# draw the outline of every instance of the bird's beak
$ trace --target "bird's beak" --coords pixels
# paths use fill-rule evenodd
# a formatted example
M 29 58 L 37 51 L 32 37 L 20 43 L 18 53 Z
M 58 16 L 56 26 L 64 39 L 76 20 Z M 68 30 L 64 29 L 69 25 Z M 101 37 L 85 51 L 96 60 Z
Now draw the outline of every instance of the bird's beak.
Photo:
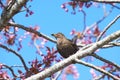
M 54 34 L 50 34 L 55 37 L 57 36 Z
M 56 34 L 51 34 L 53 36 Z
M 50 34 L 53 36 L 56 38 L 55 34 Z

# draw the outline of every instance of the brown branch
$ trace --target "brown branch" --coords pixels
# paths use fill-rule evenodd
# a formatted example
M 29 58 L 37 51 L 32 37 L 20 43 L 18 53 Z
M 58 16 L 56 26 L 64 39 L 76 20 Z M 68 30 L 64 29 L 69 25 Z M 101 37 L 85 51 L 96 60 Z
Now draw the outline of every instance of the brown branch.
M 23 68 L 25 66 L 18 65 L 9 66 L 12 68 L 16 67 Z
M 106 17 L 110 15 L 111 12 L 113 11 L 114 7 L 110 7 L 112 8 L 108 11 L 108 13 L 104 15 L 101 19 L 96 22 L 96 24 L 98 24 L 102 22 L 104 20 L 105 20 Z
M 115 76 L 112 74 L 108 72 L 101 68 L 89 63 L 83 61 L 78 59 L 75 59 L 75 60 L 77 63 L 85 65 L 85 66 L 90 67 L 104 74 L 109 76 L 115 80 L 119 80 L 120 78 L 119 78 L 116 76 Z
M 28 72 L 28 68 L 22 56 L 18 53 L 10 48 L 7 47 L 1 44 L 0 43 L 0 47 L 13 53 L 20 59 L 23 65 L 25 70 Z
M 120 46 L 120 42 L 111 42 L 107 45 L 119 46 Z
M 94 78 L 93 80 L 99 80 L 103 78 L 104 78 L 105 74 L 103 74 L 99 76 Z M 108 71 L 109 73 L 113 73 L 112 72 L 116 71 L 116 68 L 113 69 Z
M 95 58 L 100 60 L 104 62 L 114 66 L 119 70 L 120 70 L 120 66 L 115 63 L 108 60 L 101 57 L 96 54 L 91 54 L 91 56 L 95 57 Z
M 55 40 L 44 34 L 34 30 L 31 28 L 26 27 L 22 25 L 13 23 L 9 23 L 6 25 L 17 27 L 26 31 L 36 34 L 40 37 L 42 37 L 52 42 L 56 43 L 56 40 Z
M 0 4 L 2 8 L 5 8 L 5 6 L 2 2 L 1 0 L 0 0 Z
M 110 22 L 100 34 L 97 38 L 96 42 L 99 41 L 106 31 L 120 18 L 120 15 L 118 15 L 114 20 Z
M 102 48 L 102 49 L 114 47 L 118 46 L 119 47 L 120 46 L 120 42 L 111 42 L 107 44 L 100 48 Z M 85 45 L 87 44 L 80 44 L 82 43 L 76 45 L 79 47 L 83 47 L 81 49 L 83 50 L 93 45 L 93 43 L 91 44 Z
M 76 58 L 80 59 L 91 54 L 98 49 L 110 42 L 118 38 L 119 36 L 120 38 L 120 30 L 110 35 L 102 40 L 95 43 L 90 47 L 84 50 L 80 50 L 75 53 L 77 54 L 72 55 L 69 57 L 58 63 L 47 69 L 46 69 L 43 71 L 37 74 L 27 78 L 24 80 L 41 80 L 47 77 L 48 77 L 58 71 L 69 65 L 73 63 Z M 112 74 L 111 76 L 113 77 Z
M 84 10 L 81 10 L 82 14 L 83 12 L 84 19 L 83 17 L 84 21 L 83 19 L 84 26 L 82 34 L 85 30 L 86 28 L 86 14 Z
M 102 48 L 108 48 L 118 46 L 120 46 L 120 42 L 112 42 L 108 43 L 108 44 L 103 46 Z
M 117 6 L 113 4 L 109 4 L 114 7 L 115 7 L 115 8 L 120 10 L 120 7 Z
M 1 65 L 9 69 L 14 77 L 17 77 L 15 74 L 13 69 L 7 65 L 3 64 Z
M 4 28 L 5 25 L 6 27 L 6 25 L 11 18 L 20 11 L 22 7 L 26 4 L 28 0 L 16 0 L 12 6 L 11 4 L 4 8 L 4 10 L 2 12 L 0 20 L 0 29 Z M 13 2 L 13 1 L 12 0 L 12 2 Z M 9 8 L 9 6 L 10 6 L 10 7 Z
M 109 16 L 112 11 L 114 7 L 111 7 L 111 8 L 108 13 L 101 18 L 93 24 L 89 26 L 89 29 L 93 28 L 94 26 L 98 25 L 104 20 L 108 17 L 106 16 Z M 86 31 L 84 31 L 83 34 L 84 36 L 86 33 Z

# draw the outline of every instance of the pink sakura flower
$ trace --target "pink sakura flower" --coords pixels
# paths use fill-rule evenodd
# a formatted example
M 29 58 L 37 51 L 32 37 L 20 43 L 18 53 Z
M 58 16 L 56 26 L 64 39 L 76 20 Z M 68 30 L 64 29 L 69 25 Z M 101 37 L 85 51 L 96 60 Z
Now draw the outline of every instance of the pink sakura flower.
M 93 78 L 97 77 L 97 75 L 94 69 L 90 69 L 90 73 L 91 73 Z

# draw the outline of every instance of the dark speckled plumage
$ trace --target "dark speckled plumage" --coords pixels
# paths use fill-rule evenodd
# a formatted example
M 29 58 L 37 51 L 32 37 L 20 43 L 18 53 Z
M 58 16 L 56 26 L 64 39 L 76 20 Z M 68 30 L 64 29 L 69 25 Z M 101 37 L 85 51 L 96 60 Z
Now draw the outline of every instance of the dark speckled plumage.
M 58 33 L 56 34 L 52 34 L 52 36 L 54 36 L 57 40 L 57 49 L 59 53 L 60 53 L 62 57 L 66 58 L 75 53 L 79 50 L 77 46 L 75 45 L 77 44 L 75 44 L 70 40 L 65 37 L 62 33 Z

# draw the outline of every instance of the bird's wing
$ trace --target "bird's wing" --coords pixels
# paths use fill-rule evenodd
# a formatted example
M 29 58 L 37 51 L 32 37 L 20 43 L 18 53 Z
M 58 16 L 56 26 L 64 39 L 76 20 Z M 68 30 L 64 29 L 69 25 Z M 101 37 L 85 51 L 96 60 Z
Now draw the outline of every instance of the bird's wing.
M 78 47 L 72 40 L 68 39 L 70 43 L 76 50 L 77 52 L 79 49 Z

